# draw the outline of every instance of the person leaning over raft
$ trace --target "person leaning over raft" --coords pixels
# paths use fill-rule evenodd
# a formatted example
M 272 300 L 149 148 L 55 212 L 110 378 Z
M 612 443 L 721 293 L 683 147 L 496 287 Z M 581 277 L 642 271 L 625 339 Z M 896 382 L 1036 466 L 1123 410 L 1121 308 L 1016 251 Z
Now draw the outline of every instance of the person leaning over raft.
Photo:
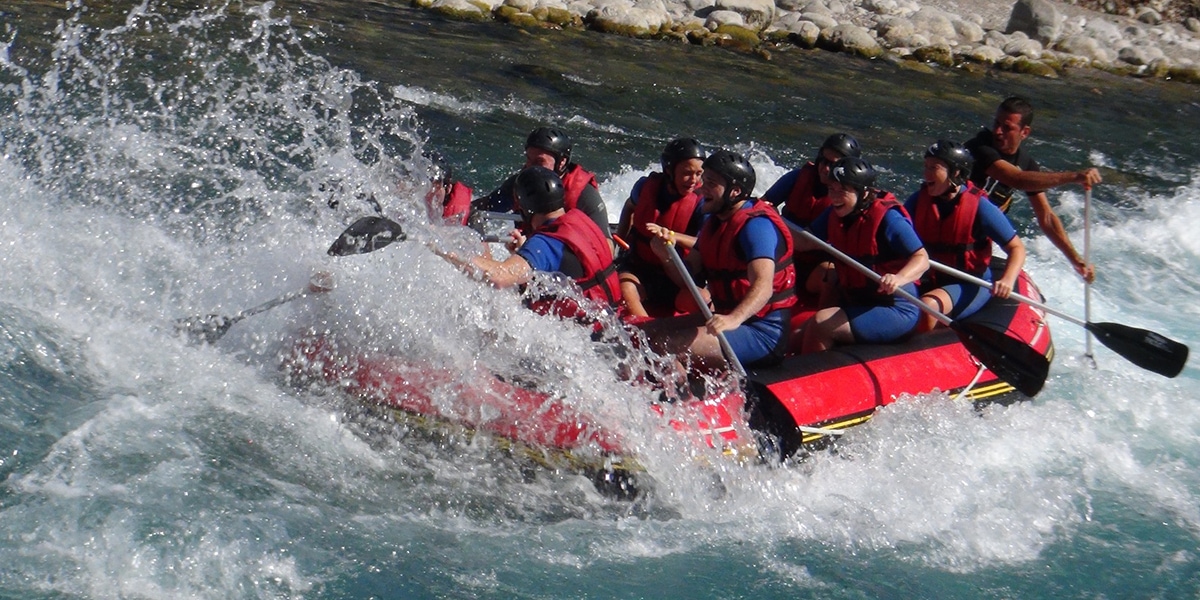
M 915 296 L 917 291 L 915 283 L 928 268 L 928 256 L 906 212 L 891 193 L 880 191 L 874 187 L 877 174 L 874 168 L 862 158 L 848 157 L 835 162 L 831 170 L 830 196 L 831 206 L 810 226 L 813 234 L 881 275 L 881 281 L 877 284 L 852 267 L 840 261 L 836 265 L 838 305 L 820 309 L 803 327 L 802 352 L 806 353 L 827 350 L 838 344 L 892 342 L 908 334 L 917 325 L 920 309 L 911 302 L 892 296 L 901 287 Z M 806 249 L 817 248 L 814 243 L 802 238 L 796 245 Z
M 720 149 L 704 161 L 701 187 L 702 209 L 709 217 L 700 230 L 694 250 L 687 257 L 685 265 L 691 273 L 706 277 L 714 306 L 713 317 L 705 321 L 701 315 L 687 315 L 657 320 L 645 328 L 655 349 L 679 355 L 688 352 L 704 369 L 717 369 L 725 363 L 717 334 L 724 333 L 737 358 L 745 366 L 780 359 L 787 343 L 787 330 L 790 307 L 795 304 L 795 273 L 792 264 L 792 238 L 782 218 L 770 203 L 750 197 L 757 179 L 753 168 L 743 155 Z M 665 265 L 670 262 L 670 232 L 659 232 L 652 247 Z M 666 271 L 681 287 L 685 287 L 683 276 L 669 265 Z
M 594 222 L 611 242 L 607 209 L 599 193 L 595 176 L 571 160 L 572 142 L 564 131 L 550 127 L 538 127 L 528 135 L 525 144 L 525 160 L 523 168 L 540 166 L 556 173 L 561 179 L 564 191 L 564 205 L 567 210 L 578 208 Z M 522 213 L 521 207 L 514 204 L 513 185 L 515 174 L 504 181 L 501 186 L 488 195 L 472 201 L 472 211 L 509 212 Z
M 462 183 L 453 180 L 453 170 L 444 156 L 436 152 L 432 152 L 426 155 L 431 160 L 430 175 L 430 188 L 424 198 L 431 220 L 436 223 L 451 225 L 466 225 L 472 199 L 472 190 Z
M 1015 190 L 1025 191 L 1041 229 L 1070 262 L 1075 270 L 1089 283 L 1095 278 L 1094 266 L 1086 263 L 1074 247 L 1059 218 L 1052 210 L 1044 190 L 1073 183 L 1089 188 L 1102 181 L 1098 169 L 1089 168 L 1078 171 L 1054 172 L 1041 171 L 1039 165 L 1022 147 L 1022 142 L 1030 135 L 1033 118 L 1033 107 L 1026 99 L 1014 96 L 1006 99 L 998 107 L 991 130 L 984 129 L 964 145 L 976 160 L 969 179 L 988 194 L 989 199 L 1007 213 Z
M 1006 299 L 1013 290 L 1026 258 L 1024 244 L 1004 214 L 986 198 L 981 190 L 965 179 L 973 163 L 971 155 L 960 143 L 939 139 L 925 151 L 923 177 L 924 183 L 904 204 L 913 220 L 915 229 L 931 259 L 992 282 L 990 265 L 993 240 L 1002 246 L 1008 258 L 1007 265 L 1000 279 L 994 282 L 991 294 L 983 287 L 929 270 L 921 282 L 922 302 L 954 319 L 967 317 L 981 309 L 991 295 Z M 939 323 L 933 316 L 923 313 L 916 331 L 929 331 Z
M 837 133 L 827 137 L 817 152 L 815 160 L 785 174 L 768 189 L 762 198 L 778 207 L 782 204 L 781 214 L 790 223 L 799 228 L 807 228 L 829 205 L 828 191 L 830 166 L 836 161 L 847 156 L 861 157 L 861 148 L 856 138 L 844 133 Z M 823 252 L 797 252 L 795 258 L 798 279 L 804 282 L 803 290 L 815 295 L 820 292 L 828 272 L 833 269 L 833 265 Z
M 695 312 L 696 308 L 687 290 L 682 290 L 666 275 L 660 258 L 654 253 L 651 242 L 657 235 L 672 232 L 682 257 L 692 248 L 701 224 L 700 198 L 695 192 L 701 181 L 705 151 L 695 139 L 680 138 L 668 142 L 661 156 L 662 172 L 652 172 L 635 183 L 623 208 L 617 231 L 618 236 L 627 240 L 630 247 L 619 270 L 621 291 L 630 315 L 638 316 L 668 316 L 677 312 Z
M 528 238 L 514 230 L 508 248 L 513 254 L 502 262 L 482 254 L 465 258 L 455 254 L 438 252 L 441 256 L 471 275 L 479 277 L 497 287 L 504 288 L 528 283 L 536 271 L 563 273 L 578 285 L 584 298 L 613 309 L 619 304 L 619 293 L 616 271 L 608 241 L 598 227 L 579 209 L 565 209 L 562 180 L 551 170 L 538 166 L 522 169 L 513 180 L 512 190 L 532 230 Z M 535 310 L 554 313 L 567 318 L 581 317 L 580 308 L 572 303 L 553 300 L 550 307 L 535 305 Z

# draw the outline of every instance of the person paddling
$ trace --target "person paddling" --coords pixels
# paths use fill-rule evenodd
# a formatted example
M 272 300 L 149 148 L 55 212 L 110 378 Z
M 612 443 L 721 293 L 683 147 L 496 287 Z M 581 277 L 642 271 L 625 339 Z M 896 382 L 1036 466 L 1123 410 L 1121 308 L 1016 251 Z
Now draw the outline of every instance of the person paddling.
M 702 315 L 687 315 L 658 320 L 646 328 L 656 350 L 692 357 L 702 368 L 715 369 L 727 363 L 717 335 L 723 333 L 740 363 L 748 366 L 780 360 L 787 343 L 787 325 L 790 306 L 795 304 L 795 273 L 792 263 L 792 238 L 782 218 L 770 203 L 752 197 L 756 176 L 753 167 L 741 154 L 719 149 L 704 161 L 701 187 L 702 209 L 709 216 L 698 235 L 695 247 L 684 263 L 689 272 L 686 276 L 669 267 L 667 272 L 681 288 L 687 286 L 682 277 L 700 276 L 707 279 L 714 307 L 712 318 L 706 321 Z M 669 252 L 673 252 L 670 232 L 661 232 L 656 236 L 653 248 L 664 264 L 670 262 Z
M 990 296 L 1007 298 L 1014 289 L 1026 257 L 1024 244 L 1007 218 L 976 186 L 966 179 L 974 160 L 964 146 L 954 141 L 938 140 L 924 152 L 923 185 L 905 201 L 905 207 L 912 217 L 915 229 L 931 259 L 992 283 L 991 264 L 993 241 L 1002 246 L 1008 258 L 1004 273 L 993 284 L 989 295 L 987 288 L 930 270 L 921 281 L 922 302 L 955 320 L 969 316 L 983 308 Z M 939 321 L 923 312 L 917 331 L 929 331 L 937 325 Z
M 1089 283 L 1094 280 L 1095 270 L 1076 250 L 1059 218 L 1052 210 L 1044 190 L 1070 184 L 1078 184 L 1088 188 L 1102 182 L 1098 169 L 1088 168 L 1077 171 L 1053 172 L 1041 171 L 1039 165 L 1021 145 L 1030 134 L 1033 121 L 1033 107 L 1026 99 L 1014 96 L 1006 99 L 998 107 L 992 127 L 981 131 L 965 145 L 975 160 L 969 179 L 988 194 L 989 199 L 1007 213 L 1011 205 L 1012 197 L 1017 190 L 1025 192 L 1040 227 L 1081 276 Z
M 449 225 L 466 225 L 472 199 L 472 189 L 459 181 L 454 181 L 452 167 L 443 155 L 437 152 L 431 152 L 426 155 L 430 162 L 430 187 L 425 197 L 425 202 L 432 221 Z
M 531 227 L 530 237 L 513 230 L 508 246 L 512 255 L 501 262 L 487 255 L 476 255 L 464 258 L 452 253 L 438 254 L 469 274 L 500 288 L 524 285 L 531 280 L 535 271 L 560 273 L 570 278 L 579 288 L 584 299 L 590 301 L 593 307 L 582 307 L 564 298 L 536 299 L 532 307 L 541 312 L 551 312 L 567 318 L 578 318 L 594 307 L 616 308 L 620 299 L 616 271 L 608 241 L 598 227 L 581 210 L 565 208 L 563 183 L 555 172 L 540 166 L 532 166 L 524 169 L 513 178 L 514 202 L 522 207 L 524 217 Z
M 694 312 L 695 306 L 686 290 L 681 290 L 666 274 L 660 258 L 653 252 L 652 239 L 665 235 L 674 237 L 676 246 L 684 258 L 694 245 L 703 217 L 700 207 L 700 196 L 694 192 L 700 186 L 706 152 L 695 139 L 680 138 L 668 142 L 661 155 L 662 172 L 652 172 L 635 183 L 623 208 L 617 231 L 617 236 L 628 241 L 630 247 L 619 270 L 621 291 L 631 316 L 669 316 L 677 312 Z
M 565 210 L 579 209 L 595 223 L 607 239 L 611 240 L 607 208 L 600 195 L 594 174 L 571 161 L 572 141 L 562 129 L 542 126 L 535 129 L 528 135 L 525 144 L 525 160 L 523 168 L 540 166 L 553 172 L 560 177 L 563 188 Z M 504 181 L 501 186 L 488 195 L 472 201 L 472 221 L 477 218 L 473 215 L 482 211 L 524 213 L 521 207 L 514 203 L 513 184 L 516 178 L 515 174 Z M 529 232 L 529 223 L 525 221 L 524 226 Z
M 892 295 L 901 288 L 915 296 L 917 292 L 915 283 L 928 268 L 928 255 L 914 229 L 907 213 L 892 193 L 879 190 L 875 187 L 877 172 L 867 161 L 857 157 L 845 157 L 834 163 L 830 175 L 830 206 L 811 225 L 811 233 L 883 277 L 877 285 L 850 265 L 840 262 L 836 266 L 836 305 L 820 309 L 803 327 L 802 352 L 806 353 L 827 350 L 838 344 L 893 342 L 910 333 L 917 324 L 921 310 L 912 303 Z M 818 246 L 807 239 L 799 239 L 796 246 L 812 250 Z

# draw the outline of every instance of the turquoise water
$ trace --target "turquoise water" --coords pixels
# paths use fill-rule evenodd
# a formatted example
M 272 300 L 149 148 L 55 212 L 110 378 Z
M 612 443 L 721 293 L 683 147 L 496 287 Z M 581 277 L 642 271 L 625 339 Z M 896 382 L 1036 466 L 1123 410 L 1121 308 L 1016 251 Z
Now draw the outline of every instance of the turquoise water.
M 782 468 L 713 461 L 663 432 L 638 407 L 650 398 L 611 375 L 574 328 L 520 312 L 515 299 L 466 280 L 417 242 L 333 260 L 324 248 L 374 197 L 419 240 L 453 247 L 466 239 L 425 226 L 414 180 L 427 166 L 412 157 L 431 147 L 449 155 L 465 182 L 486 191 L 517 164 L 524 135 L 543 121 L 569 129 L 579 161 L 598 173 L 612 215 L 668 139 L 684 134 L 751 153 L 764 188 L 834 130 L 856 133 L 897 193 L 914 189 L 922 149 L 936 137 L 971 135 L 1005 94 L 1026 94 L 1039 106 L 1032 148 L 1048 168 L 1101 165 L 1107 184 L 1094 190 L 1091 250 L 1100 272 L 1093 293 L 1093 318 L 1150 329 L 1195 346 L 1200 244 L 1190 225 L 1200 218 L 1199 94 L 1193 86 L 1074 73 L 1059 80 L 952 72 L 925 73 L 818 52 L 776 50 L 770 61 L 714 49 L 596 35 L 447 22 L 407 9 L 356 3 L 254 5 L 147 1 L 130 5 L 72 3 L 67 11 L 24 2 L 0 10 L 0 573 L 0 596 L 16 598 L 915 598 L 1193 598 L 1200 594 L 1200 429 L 1193 366 L 1175 380 L 1148 374 L 1098 344 L 1095 370 L 1086 363 L 1080 328 L 1052 319 L 1058 352 L 1045 390 L 1032 402 L 977 411 L 939 395 L 901 399 L 828 452 Z M 464 372 L 501 372 L 537 379 L 583 408 L 613 416 L 644 459 L 655 487 L 635 503 L 605 499 L 581 476 L 527 468 L 482 438 L 433 436 L 381 418 L 333 393 L 289 385 L 276 368 L 290 329 L 314 324 L 347 330 L 368 343 Z M 173 318 L 212 312 L 230 314 L 294 290 L 323 268 L 336 274 L 338 290 L 248 318 L 212 347 L 190 347 L 171 333 Z M 1013 217 L 1029 237 L 1029 270 L 1055 307 L 1082 316 L 1084 289 L 1021 205 Z M 1050 194 L 1077 245 L 1083 239 L 1083 193 L 1070 187 Z

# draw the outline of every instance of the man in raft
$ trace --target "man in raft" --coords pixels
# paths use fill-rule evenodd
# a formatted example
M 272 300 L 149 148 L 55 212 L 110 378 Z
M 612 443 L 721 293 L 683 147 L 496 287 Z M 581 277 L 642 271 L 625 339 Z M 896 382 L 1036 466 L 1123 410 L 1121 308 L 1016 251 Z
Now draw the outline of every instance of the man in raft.
M 598 191 L 598 184 L 593 174 L 571 160 L 572 143 L 566 133 L 560 129 L 551 127 L 538 127 L 528 135 L 525 144 L 525 160 L 523 168 L 539 166 L 552 171 L 561 178 L 564 196 L 564 205 L 567 210 L 578 209 L 590 218 L 611 242 L 607 209 Z M 486 211 L 524 213 L 521 206 L 514 204 L 513 185 L 515 174 L 504 181 L 500 186 L 489 195 L 472 201 L 472 212 Z M 523 226 L 528 229 L 529 225 L 526 221 Z
M 975 185 L 965 179 L 973 164 L 972 156 L 960 143 L 940 139 L 926 150 L 924 155 L 923 184 L 905 203 L 905 208 L 912 217 L 915 229 L 931 259 L 991 282 L 992 241 L 1002 246 L 1008 258 L 1004 273 L 994 282 L 991 294 L 981 286 L 963 281 L 930 269 L 921 282 L 922 302 L 954 319 L 970 316 L 982 308 L 991 296 L 1007 298 L 1014 289 L 1026 257 L 1024 244 L 1007 218 Z M 917 331 L 932 330 L 939 321 L 923 312 Z
M 877 172 L 869 163 L 859 157 L 845 157 L 834 163 L 830 175 L 830 207 L 815 220 L 811 227 L 812 234 L 879 274 L 882 280 L 877 284 L 851 266 L 840 261 L 836 265 L 836 305 L 820 309 L 803 327 L 802 352 L 806 353 L 827 350 L 839 344 L 892 342 L 910 333 L 917 324 L 921 310 L 909 301 L 893 296 L 897 289 L 903 288 L 915 296 L 917 292 L 915 283 L 928 268 L 928 256 L 906 212 L 893 195 L 874 188 Z M 817 248 L 815 243 L 802 238 L 796 245 L 805 249 Z
M 814 160 L 785 174 L 768 189 L 763 198 L 778 207 L 782 204 L 781 214 L 791 224 L 799 228 L 807 228 L 829 205 L 828 191 L 830 167 L 838 160 L 847 156 L 861 157 L 861 148 L 856 138 L 844 133 L 835 133 L 826 138 L 819 149 Z M 798 279 L 804 283 L 802 290 L 812 294 L 820 293 L 827 274 L 835 266 L 823 252 L 797 252 L 795 258 Z
M 628 241 L 630 247 L 619 270 L 621 292 L 630 314 L 636 316 L 669 316 L 676 313 L 696 312 L 688 290 L 679 288 L 666 274 L 660 257 L 653 252 L 652 241 L 655 237 L 673 235 L 681 256 L 685 257 L 694 244 L 703 219 L 699 196 L 694 192 L 700 186 L 706 152 L 695 139 L 679 138 L 669 142 L 661 154 L 662 172 L 652 172 L 635 183 L 623 208 L 617 231 L 617 236 Z
M 709 216 L 698 234 L 695 247 L 684 263 L 689 272 L 686 276 L 706 277 L 714 308 L 712 318 L 706 321 L 701 315 L 687 315 L 658 320 L 647 327 L 647 333 L 656 349 L 678 355 L 689 354 L 702 368 L 714 369 L 726 364 L 717 335 L 723 333 L 743 366 L 780 360 L 787 343 L 787 330 L 790 308 L 795 302 L 795 273 L 792 264 L 792 238 L 782 218 L 770 203 L 751 197 L 756 181 L 754 169 L 741 154 L 719 149 L 703 162 L 702 182 L 699 192 L 703 212 Z M 659 232 L 653 246 L 663 264 L 670 264 L 671 232 Z M 667 272 L 681 288 L 686 286 L 683 275 L 668 265 Z
M 1078 171 L 1054 172 L 1041 171 L 1037 162 L 1021 147 L 1024 140 L 1030 135 L 1033 118 L 1033 107 L 1026 99 L 1016 96 L 1005 99 L 998 107 L 991 130 L 983 129 L 965 145 L 975 160 L 969 179 L 988 194 L 989 199 L 1007 214 L 1015 190 L 1024 191 L 1029 200 L 1039 226 L 1085 280 L 1091 283 L 1095 275 L 1094 266 L 1086 263 L 1074 247 L 1059 218 L 1052 210 L 1044 190 L 1064 185 L 1076 183 L 1088 188 L 1102 182 L 1098 169 L 1088 168 Z
M 563 183 L 555 172 L 540 166 L 532 166 L 524 169 L 513 178 L 512 192 L 531 228 L 529 237 L 515 230 L 508 245 L 511 255 L 502 262 L 484 254 L 464 258 L 452 253 L 438 253 L 469 274 L 500 288 L 528 284 L 535 271 L 560 273 L 568 277 L 579 287 L 582 297 L 593 306 L 581 307 L 569 298 L 536 299 L 531 307 L 543 313 L 551 312 L 567 318 L 578 318 L 595 308 L 615 308 L 619 302 L 618 280 L 608 240 L 592 220 L 580 210 L 565 208 Z
M 452 167 L 441 153 L 431 152 L 426 155 L 430 162 L 430 188 L 426 194 L 425 201 L 431 220 L 436 223 L 451 225 L 466 225 L 472 199 L 472 189 L 460 182 L 454 180 Z

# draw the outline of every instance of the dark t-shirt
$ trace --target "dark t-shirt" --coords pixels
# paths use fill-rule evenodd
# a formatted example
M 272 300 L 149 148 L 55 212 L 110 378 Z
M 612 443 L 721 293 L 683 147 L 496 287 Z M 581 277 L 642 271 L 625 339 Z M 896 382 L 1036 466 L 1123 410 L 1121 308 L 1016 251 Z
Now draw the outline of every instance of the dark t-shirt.
M 514 212 L 513 201 L 513 187 L 516 178 L 516 173 L 508 178 L 495 190 L 486 196 L 473 200 L 471 207 L 472 211 L 482 211 L 506 213 Z M 575 206 L 586 214 L 600 227 L 606 238 L 611 239 L 611 233 L 606 206 L 597 189 L 590 185 L 585 185 Z
M 1015 155 L 1003 155 L 993 146 L 993 133 L 985 128 L 964 145 L 975 159 L 969 180 L 988 194 L 989 199 L 1003 211 L 1007 213 L 1016 190 L 989 177 L 986 172 L 996 161 L 1004 160 L 1024 171 L 1040 171 L 1040 166 L 1022 145 Z M 1032 194 L 1040 193 L 1042 190 L 1026 192 Z

